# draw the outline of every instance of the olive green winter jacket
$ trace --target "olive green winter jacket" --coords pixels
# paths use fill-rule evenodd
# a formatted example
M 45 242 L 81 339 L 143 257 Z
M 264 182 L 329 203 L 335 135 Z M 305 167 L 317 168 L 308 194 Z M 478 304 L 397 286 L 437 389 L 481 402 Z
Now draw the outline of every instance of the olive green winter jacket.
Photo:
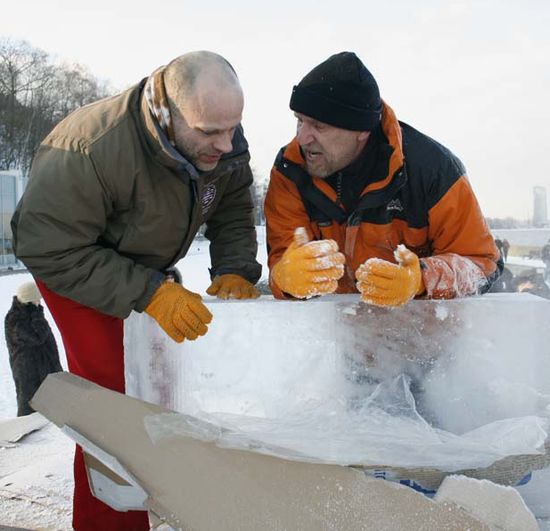
M 260 275 L 261 267 L 256 260 L 257 247 L 250 187 L 252 180 L 247 143 L 239 126 L 233 140 L 233 152 L 223 157 L 214 171 L 201 174 L 172 148 L 152 118 L 142 94 L 144 81 L 121 94 L 78 109 L 56 126 L 39 148 L 32 165 L 29 183 L 12 219 L 15 253 L 33 275 L 59 294 L 107 314 L 124 318 L 133 310 L 142 311 L 165 276 L 160 272 L 174 264 L 185 255 L 200 225 L 206 222 L 212 266 L 209 274 L 238 273 L 255 284 Z

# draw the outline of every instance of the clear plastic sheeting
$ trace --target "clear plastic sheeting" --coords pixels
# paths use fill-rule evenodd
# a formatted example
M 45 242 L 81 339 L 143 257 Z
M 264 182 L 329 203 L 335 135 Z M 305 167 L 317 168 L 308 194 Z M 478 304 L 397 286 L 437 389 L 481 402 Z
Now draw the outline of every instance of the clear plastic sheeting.
M 550 407 L 550 301 L 523 294 L 500 294 L 446 301 L 414 301 L 402 308 L 386 309 L 365 305 L 354 295 L 324 297 L 305 301 L 276 301 L 268 297 L 252 301 L 235 302 L 204 299 L 214 316 L 208 334 L 194 342 L 174 343 L 147 314 L 133 314 L 125 321 L 126 393 L 190 416 L 169 415 L 148 420 L 148 428 L 153 440 L 181 432 L 216 442 L 219 446 L 245 449 L 305 461 L 371 466 L 420 467 L 449 471 L 484 467 L 505 456 L 542 453 L 547 436 Z

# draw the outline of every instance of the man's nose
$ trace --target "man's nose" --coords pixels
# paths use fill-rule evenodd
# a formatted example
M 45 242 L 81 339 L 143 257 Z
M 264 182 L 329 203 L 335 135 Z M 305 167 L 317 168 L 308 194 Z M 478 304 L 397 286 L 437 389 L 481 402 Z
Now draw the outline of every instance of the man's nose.
M 228 133 L 223 133 L 217 136 L 214 146 L 217 151 L 224 153 L 230 153 L 233 148 L 232 144 L 233 132 L 226 132 Z
M 311 128 L 308 124 L 303 123 L 297 127 L 297 138 L 298 142 L 301 146 L 306 145 L 310 143 L 314 140 Z

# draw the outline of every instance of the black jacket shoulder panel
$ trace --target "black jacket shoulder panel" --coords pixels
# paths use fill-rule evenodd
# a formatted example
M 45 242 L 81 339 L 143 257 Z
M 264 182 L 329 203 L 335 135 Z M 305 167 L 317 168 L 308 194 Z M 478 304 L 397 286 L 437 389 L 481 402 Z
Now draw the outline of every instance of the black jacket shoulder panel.
M 403 137 L 403 151 L 409 179 L 409 192 L 414 195 L 421 194 L 427 211 L 438 203 L 447 192 L 466 171 L 460 159 L 447 148 L 433 139 L 404 123 L 400 121 Z
M 429 212 L 466 171 L 462 163 L 448 148 L 403 122 L 399 122 L 402 130 L 402 142 L 405 166 L 397 171 L 389 185 L 380 190 L 366 194 L 358 207 L 357 216 L 347 219 L 344 213 L 342 219 L 332 211 L 336 205 L 328 205 L 331 209 L 321 207 L 322 202 L 318 195 L 324 195 L 318 189 L 311 190 L 311 179 L 303 169 L 284 158 L 285 146 L 280 150 L 275 161 L 275 166 L 280 173 L 296 183 L 310 218 L 316 221 L 321 221 L 325 218 L 335 220 L 339 223 L 355 221 L 360 221 L 375 224 L 389 224 L 394 219 L 402 219 L 412 228 L 421 229 L 429 225 Z M 324 196 L 324 203 L 333 202 Z

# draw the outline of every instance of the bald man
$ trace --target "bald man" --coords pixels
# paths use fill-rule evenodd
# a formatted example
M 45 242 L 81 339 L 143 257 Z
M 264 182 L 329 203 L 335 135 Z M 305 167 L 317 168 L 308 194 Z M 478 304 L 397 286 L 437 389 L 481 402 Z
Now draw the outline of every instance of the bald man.
M 11 221 L 16 254 L 33 275 L 62 335 L 70 372 L 116 391 L 124 392 L 123 321 L 133 310 L 150 314 L 173 341 L 195 340 L 207 333 L 212 316 L 199 294 L 190 291 L 167 275 L 171 267 L 185 256 L 200 226 L 205 223 L 210 246 L 212 284 L 206 292 L 222 298 L 254 298 L 259 295 L 254 286 L 262 271 L 256 259 L 257 246 L 250 189 L 252 181 L 247 143 L 240 125 L 243 107 L 243 94 L 235 71 L 223 57 L 205 50 L 180 56 L 135 86 L 118 95 L 78 109 L 56 126 L 40 146 L 32 165 L 30 181 Z M 81 452 L 77 449 L 75 464 L 75 487 L 73 525 L 76 530 L 137 530 L 149 528 L 145 512 L 118 513 L 93 497 L 89 490 Z

